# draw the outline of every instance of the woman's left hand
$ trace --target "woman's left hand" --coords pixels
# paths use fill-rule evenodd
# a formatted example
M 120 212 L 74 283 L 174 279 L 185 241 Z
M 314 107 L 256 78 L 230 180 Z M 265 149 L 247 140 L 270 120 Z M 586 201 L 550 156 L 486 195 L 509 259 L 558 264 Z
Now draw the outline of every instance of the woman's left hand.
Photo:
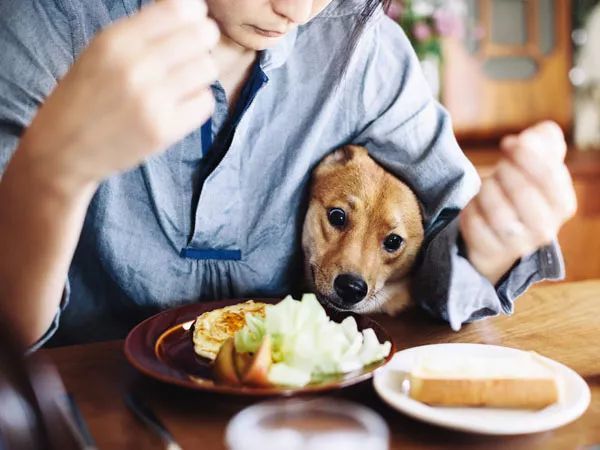
M 496 167 L 492 175 L 482 180 L 481 190 L 464 209 L 460 216 L 460 230 L 465 243 L 468 257 L 473 266 L 495 285 L 516 261 L 555 239 L 561 226 L 576 213 L 577 202 L 572 180 L 564 162 L 567 146 L 560 126 L 553 122 L 543 122 L 524 131 L 518 135 L 507 135 L 501 142 L 503 157 Z

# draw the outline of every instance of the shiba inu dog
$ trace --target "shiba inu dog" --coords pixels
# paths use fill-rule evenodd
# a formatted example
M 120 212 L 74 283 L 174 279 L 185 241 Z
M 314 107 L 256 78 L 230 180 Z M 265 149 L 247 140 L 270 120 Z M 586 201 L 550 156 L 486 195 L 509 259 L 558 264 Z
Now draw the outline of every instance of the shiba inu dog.
M 323 159 L 313 172 L 308 207 L 303 229 L 302 242 L 305 260 L 306 277 L 310 287 L 322 303 L 335 309 L 365 313 L 382 311 L 394 315 L 410 303 L 408 276 L 422 243 L 424 235 L 422 215 L 417 198 L 407 185 L 387 172 L 371 158 L 364 147 L 349 145 L 337 150 Z

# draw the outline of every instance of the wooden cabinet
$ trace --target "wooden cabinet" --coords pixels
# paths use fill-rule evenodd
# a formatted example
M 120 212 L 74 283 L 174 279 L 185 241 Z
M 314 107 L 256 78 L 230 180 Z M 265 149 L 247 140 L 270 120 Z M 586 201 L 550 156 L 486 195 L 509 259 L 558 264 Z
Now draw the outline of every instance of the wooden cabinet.
M 600 278 L 600 152 L 571 152 L 568 164 L 572 174 L 578 201 L 578 210 L 576 216 L 565 224 L 559 235 L 559 240 L 564 254 L 567 273 L 567 279 L 573 281 L 594 278 Z
M 543 119 L 554 119 L 568 132 L 571 127 L 572 112 L 571 99 L 571 87 L 568 76 L 571 62 L 570 28 L 571 0 L 467 0 L 469 21 L 473 24 L 463 39 L 450 38 L 444 42 L 443 102 L 449 110 L 453 119 L 458 138 L 473 140 L 496 138 L 511 131 L 520 130 Z M 481 30 L 481 35 L 472 30 Z

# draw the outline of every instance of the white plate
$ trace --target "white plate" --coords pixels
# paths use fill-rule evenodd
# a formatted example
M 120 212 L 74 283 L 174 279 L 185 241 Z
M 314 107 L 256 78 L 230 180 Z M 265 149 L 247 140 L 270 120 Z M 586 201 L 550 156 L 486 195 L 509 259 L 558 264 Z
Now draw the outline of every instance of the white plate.
M 450 354 L 494 357 L 502 357 L 522 353 L 521 350 L 505 347 L 480 344 L 470 344 L 451 343 L 421 346 L 408 349 L 396 353 L 391 361 L 375 373 L 374 380 L 375 389 L 382 399 L 391 406 L 411 417 L 440 426 L 458 430 L 482 434 L 504 435 L 523 434 L 545 431 L 559 427 L 573 421 L 584 413 L 590 402 L 590 390 L 586 383 L 576 372 L 562 364 L 547 358 L 542 358 L 555 369 L 559 378 L 560 394 L 560 401 L 555 404 L 538 411 L 486 408 L 466 408 L 432 407 L 412 399 L 401 391 L 398 371 L 409 372 L 415 357 L 423 353 L 441 352 L 446 356 Z

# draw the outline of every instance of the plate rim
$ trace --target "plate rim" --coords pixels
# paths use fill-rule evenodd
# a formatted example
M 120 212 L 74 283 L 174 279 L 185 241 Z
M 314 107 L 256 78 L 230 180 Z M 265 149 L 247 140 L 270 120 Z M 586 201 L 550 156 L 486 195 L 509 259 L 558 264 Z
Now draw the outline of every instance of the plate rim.
M 145 376 L 166 384 L 173 385 L 200 392 L 229 395 L 244 397 L 287 397 L 317 394 L 342 389 L 372 379 L 375 373 L 391 361 L 397 350 L 394 340 L 387 330 L 375 320 L 365 315 L 360 316 L 361 320 L 368 320 L 369 326 L 365 328 L 373 327 L 378 329 L 391 343 L 390 353 L 382 363 L 367 372 L 361 373 L 354 377 L 321 385 L 306 386 L 299 388 L 256 388 L 245 386 L 211 385 L 195 383 L 191 380 L 185 380 L 170 376 L 144 364 L 136 355 L 132 347 L 134 339 L 138 337 L 142 330 L 162 316 L 175 315 L 179 311 L 197 308 L 202 308 L 212 305 L 216 305 L 205 312 L 218 308 L 251 300 L 258 302 L 274 303 L 284 299 L 279 297 L 263 298 L 253 297 L 251 298 L 226 299 L 186 304 L 161 311 L 141 321 L 130 330 L 125 339 L 123 346 L 125 356 L 128 362 L 137 370 Z M 156 352 L 152 351 L 154 363 L 165 364 L 156 357 Z M 349 311 L 341 313 L 356 317 L 360 315 Z M 170 326 L 178 326 L 192 319 L 187 319 Z M 160 333 L 165 333 L 166 329 Z
M 503 436 L 532 434 L 552 430 L 564 426 L 580 418 L 588 409 L 591 399 L 591 391 L 586 381 L 575 371 L 566 365 L 536 352 L 543 360 L 556 368 L 560 368 L 562 375 L 568 375 L 571 381 L 575 381 L 582 389 L 581 395 L 570 408 L 574 411 L 566 417 L 546 424 L 538 424 L 534 427 L 526 426 L 511 430 L 504 428 L 491 428 L 474 426 L 454 419 L 447 420 L 434 416 L 429 416 L 404 405 L 397 403 L 393 398 L 389 398 L 385 392 L 390 389 L 384 386 L 383 381 L 387 371 L 393 366 L 393 360 L 401 353 L 410 351 L 415 352 L 426 348 L 439 347 L 462 347 L 493 348 L 506 351 L 529 352 L 516 347 L 479 343 L 455 343 L 426 344 L 403 349 L 395 353 L 392 358 L 385 367 L 375 373 L 373 379 L 373 386 L 379 397 L 390 407 L 403 414 L 417 420 L 448 429 L 482 435 L 490 435 Z M 436 407 L 423 404 L 406 396 L 405 398 L 429 409 L 435 409 Z M 397 395 L 403 395 L 399 391 Z

